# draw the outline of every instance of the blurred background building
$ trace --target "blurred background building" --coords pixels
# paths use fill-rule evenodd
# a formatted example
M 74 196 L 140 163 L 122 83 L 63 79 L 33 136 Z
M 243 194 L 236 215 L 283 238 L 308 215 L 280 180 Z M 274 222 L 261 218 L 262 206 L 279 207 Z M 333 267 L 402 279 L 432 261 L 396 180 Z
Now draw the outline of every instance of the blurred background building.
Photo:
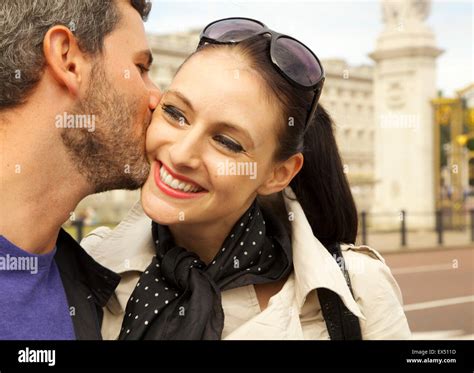
M 438 98 L 436 82 L 436 59 L 443 51 L 437 47 L 434 33 L 425 22 L 430 12 L 431 1 L 380 1 L 384 29 L 374 41 L 375 49 L 369 54 L 373 64 L 351 65 L 342 58 L 322 59 L 327 78 L 320 101 L 335 119 L 336 135 L 346 171 L 358 209 L 370 213 L 367 224 L 374 229 L 396 230 L 400 224 L 400 211 L 404 210 L 410 217 L 410 229 L 433 229 L 435 225 L 435 210 L 442 207 L 452 212 L 467 211 L 474 170 L 468 147 L 472 144 L 474 150 L 474 139 L 437 136 L 439 128 L 451 128 L 447 118 L 444 127 L 439 124 L 434 100 Z M 150 73 L 151 77 L 162 90 L 166 89 L 178 68 L 188 55 L 196 49 L 202 27 L 179 32 L 148 35 L 155 62 Z M 95 221 L 115 223 L 119 221 L 138 198 L 139 192 L 113 191 L 86 198 L 77 208 L 81 213 L 87 208 L 95 210 Z M 464 115 L 473 104 L 473 89 L 467 77 L 465 88 L 461 87 L 455 100 L 459 101 Z M 469 119 L 467 115 L 464 121 L 453 136 L 469 134 Z M 444 198 L 454 203 L 439 202 Z M 450 167 L 455 164 L 456 174 Z

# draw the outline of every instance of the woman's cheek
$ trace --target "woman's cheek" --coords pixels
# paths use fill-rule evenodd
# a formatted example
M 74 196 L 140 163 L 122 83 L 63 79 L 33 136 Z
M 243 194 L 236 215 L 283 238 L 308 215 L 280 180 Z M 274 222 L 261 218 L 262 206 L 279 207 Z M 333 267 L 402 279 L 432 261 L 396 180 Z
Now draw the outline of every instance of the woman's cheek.
M 156 121 L 155 123 L 153 120 L 147 130 L 146 137 L 146 150 L 149 152 L 153 151 L 156 146 L 155 147 L 156 140 L 155 136 L 157 125 Z
M 230 204 L 232 204 L 232 199 L 240 199 L 240 195 L 246 191 L 247 186 L 243 176 L 229 175 L 221 176 L 221 180 L 220 189 L 222 191 L 222 195 L 226 195 L 226 201 Z
M 146 148 L 147 152 L 155 152 L 162 144 L 166 142 L 166 138 L 170 136 L 166 132 L 166 123 L 161 123 L 163 122 L 154 119 L 150 125 L 147 130 L 146 139 Z

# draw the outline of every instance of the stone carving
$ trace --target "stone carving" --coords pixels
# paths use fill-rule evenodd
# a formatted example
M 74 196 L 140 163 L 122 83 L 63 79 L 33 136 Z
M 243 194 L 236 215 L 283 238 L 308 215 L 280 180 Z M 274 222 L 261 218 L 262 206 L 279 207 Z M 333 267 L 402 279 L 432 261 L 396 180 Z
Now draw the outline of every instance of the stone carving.
M 421 24 L 429 15 L 431 7 L 431 0 L 383 0 L 383 22 L 390 28 L 399 26 L 401 24 Z

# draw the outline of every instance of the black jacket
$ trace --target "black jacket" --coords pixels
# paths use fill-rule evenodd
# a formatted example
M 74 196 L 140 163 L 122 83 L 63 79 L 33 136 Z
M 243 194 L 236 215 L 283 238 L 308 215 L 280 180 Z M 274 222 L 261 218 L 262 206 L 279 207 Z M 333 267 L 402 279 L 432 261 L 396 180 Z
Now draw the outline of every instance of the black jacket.
M 120 276 L 97 263 L 93 258 L 89 256 L 79 244 L 67 233 L 61 228 L 57 242 L 57 251 L 55 255 L 55 261 L 58 267 L 66 294 L 68 300 L 69 308 L 77 340 L 98 340 L 103 339 L 100 332 L 103 314 L 102 307 L 104 307 L 116 288 L 120 281 Z

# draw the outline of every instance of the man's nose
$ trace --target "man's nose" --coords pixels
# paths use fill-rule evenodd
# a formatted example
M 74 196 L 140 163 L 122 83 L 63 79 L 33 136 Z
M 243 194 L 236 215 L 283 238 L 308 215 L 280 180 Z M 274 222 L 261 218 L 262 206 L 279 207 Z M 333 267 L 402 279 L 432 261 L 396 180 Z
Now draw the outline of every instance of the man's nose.
M 150 95 L 149 100 L 149 106 L 150 110 L 154 111 L 158 105 L 161 99 L 162 94 L 161 91 L 158 86 L 157 87 L 154 83 L 150 83 L 149 90 Z

